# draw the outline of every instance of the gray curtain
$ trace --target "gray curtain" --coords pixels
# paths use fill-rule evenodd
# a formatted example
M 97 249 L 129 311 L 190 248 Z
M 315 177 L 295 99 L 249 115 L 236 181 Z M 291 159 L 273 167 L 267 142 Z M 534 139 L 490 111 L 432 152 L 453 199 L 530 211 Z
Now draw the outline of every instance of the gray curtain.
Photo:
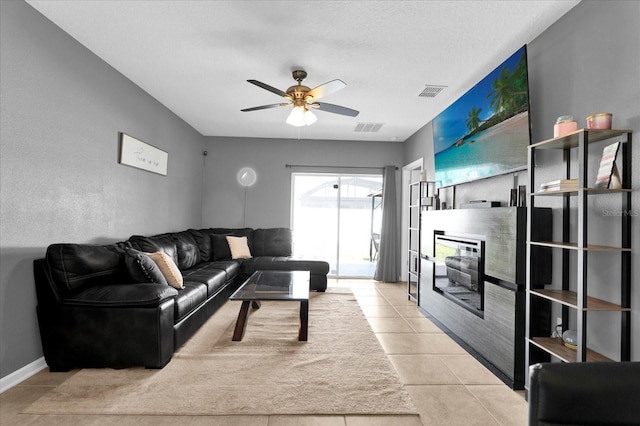
M 386 166 L 384 170 L 383 179 L 382 204 L 382 217 L 380 243 L 379 256 L 374 277 L 375 281 L 397 282 L 400 275 L 400 267 L 399 233 L 399 229 L 397 209 L 396 184 L 396 166 Z

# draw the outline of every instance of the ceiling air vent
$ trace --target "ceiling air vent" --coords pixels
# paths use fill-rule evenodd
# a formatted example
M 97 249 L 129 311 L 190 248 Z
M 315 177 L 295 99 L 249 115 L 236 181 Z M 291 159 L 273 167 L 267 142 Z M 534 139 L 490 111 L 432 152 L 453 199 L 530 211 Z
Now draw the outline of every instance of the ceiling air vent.
M 442 90 L 448 86 L 446 86 L 426 85 L 422 92 L 417 96 L 422 97 L 427 97 L 432 98 L 434 97 L 442 91 Z
M 357 124 L 354 130 L 356 132 L 369 132 L 371 133 L 378 132 L 383 125 L 385 123 L 357 123 Z

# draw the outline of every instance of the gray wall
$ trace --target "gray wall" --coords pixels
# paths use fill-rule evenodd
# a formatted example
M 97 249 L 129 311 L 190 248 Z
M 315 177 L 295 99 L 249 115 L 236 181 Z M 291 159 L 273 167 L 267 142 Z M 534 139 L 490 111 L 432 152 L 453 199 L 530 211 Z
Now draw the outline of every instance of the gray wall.
M 558 116 L 570 114 L 577 118 L 579 127 L 585 127 L 585 117 L 598 112 L 613 112 L 613 128 L 632 130 L 636 139 L 632 162 L 633 176 L 632 249 L 632 328 L 632 360 L 640 360 L 640 281 L 640 272 L 636 265 L 640 265 L 640 152 L 637 139 L 640 126 L 640 24 L 640 2 L 632 1 L 583 1 L 528 45 L 528 54 L 532 131 L 533 142 L 553 138 L 553 126 Z M 614 301 L 619 300 L 619 269 L 619 255 L 596 253 L 589 255 L 589 269 L 590 289 L 595 296 Z M 590 197 L 589 240 L 602 243 L 620 244 L 619 218 L 603 215 L 604 210 L 620 210 L 620 196 Z M 456 187 L 456 203 L 460 204 L 471 199 L 486 199 L 507 202 L 509 190 L 515 184 L 526 184 L 526 172 L 478 181 Z M 590 347 L 617 360 L 619 354 L 619 314 L 601 313 L 590 313 L 588 318 L 590 331 L 588 338 Z M 404 159 L 405 164 L 425 155 L 425 166 L 429 176 L 433 176 L 433 161 L 429 156 L 430 148 L 419 147 L 424 143 L 433 144 L 428 130 L 418 132 L 407 141 Z M 554 160 L 540 156 L 537 164 L 546 168 L 540 171 L 552 179 L 561 178 L 562 168 Z M 595 173 L 600 154 L 596 151 L 590 161 L 590 170 Z M 557 201 L 545 200 L 535 204 L 562 207 Z M 556 233 L 560 228 L 560 213 L 554 214 Z M 559 272 L 559 261 L 554 266 L 556 277 Z M 596 287 L 596 282 L 605 283 Z
M 48 245 L 55 242 L 100 243 L 127 239 L 132 233 L 149 234 L 200 226 L 201 222 L 201 205 L 204 138 L 163 106 L 21 0 L 0 4 L 1 53 L 0 192 L 0 306 L 1 342 L 0 369 L 2 378 L 40 358 L 42 354 L 35 311 L 36 302 L 32 268 L 32 260 L 43 256 Z M 162 176 L 118 164 L 118 131 L 125 132 L 169 152 L 168 176 Z
M 290 205 L 292 172 L 335 172 L 360 173 L 381 172 L 382 167 L 389 165 L 402 166 L 403 144 L 396 142 L 368 142 L 313 140 L 291 140 L 210 137 L 206 139 L 207 154 L 205 172 L 205 186 L 203 198 L 203 227 L 238 227 L 243 225 L 244 188 L 238 184 L 236 174 L 244 166 L 252 167 L 256 172 L 258 177 L 255 185 L 247 189 L 247 199 L 246 226 L 255 228 L 266 227 L 289 227 L 291 219 Z M 287 168 L 286 164 L 297 165 L 330 166 L 329 168 Z M 340 168 L 340 166 L 363 167 L 363 169 Z M 397 182 L 401 173 L 398 170 Z
M 632 159 L 633 187 L 632 201 L 633 205 L 632 232 L 632 314 L 632 359 L 640 361 L 640 269 L 640 209 L 640 150 L 638 144 L 638 131 L 640 127 L 640 2 L 630 1 L 603 2 L 597 1 L 583 1 L 536 39 L 529 46 L 529 71 L 531 99 L 532 135 L 534 141 L 544 140 L 553 137 L 553 125 L 557 116 L 570 114 L 577 118 L 579 127 L 585 127 L 585 116 L 604 111 L 613 113 L 613 128 L 633 130 L 635 146 Z M 620 217 L 603 215 L 603 210 L 620 211 L 620 195 L 589 197 L 589 242 L 620 246 Z M 619 255 L 592 252 L 588 258 L 588 281 L 590 294 L 613 301 L 619 300 Z M 605 313 L 588 313 L 589 326 L 588 341 L 591 348 L 615 359 L 619 357 L 619 314 Z M 562 167 L 555 161 L 541 156 L 537 161 L 542 172 L 561 177 Z M 602 147 L 592 153 L 588 171 L 594 181 Z M 555 213 L 556 235 L 560 229 L 560 215 Z M 560 200 L 544 200 L 550 205 L 561 206 Z M 554 271 L 559 276 L 559 260 Z
M 423 170 L 425 170 L 427 174 L 427 180 L 434 180 L 435 176 L 434 163 L 434 149 L 432 123 L 430 122 L 420 129 L 404 142 L 403 164 L 406 165 L 420 158 L 423 158 Z

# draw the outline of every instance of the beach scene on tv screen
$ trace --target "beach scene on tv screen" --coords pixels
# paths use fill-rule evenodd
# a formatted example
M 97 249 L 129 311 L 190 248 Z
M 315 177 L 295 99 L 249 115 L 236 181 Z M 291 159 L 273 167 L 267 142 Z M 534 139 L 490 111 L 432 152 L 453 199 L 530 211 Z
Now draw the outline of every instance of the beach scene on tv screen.
M 528 102 L 526 47 L 523 47 L 515 53 L 433 120 L 435 163 L 435 179 L 438 187 L 448 186 L 524 169 L 527 165 L 527 146 L 530 142 Z

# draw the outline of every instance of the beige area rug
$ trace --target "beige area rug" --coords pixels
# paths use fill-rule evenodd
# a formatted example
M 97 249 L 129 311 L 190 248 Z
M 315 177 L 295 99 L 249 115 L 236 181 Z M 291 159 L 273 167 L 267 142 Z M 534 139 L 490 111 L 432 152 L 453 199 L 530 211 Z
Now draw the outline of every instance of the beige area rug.
M 173 357 L 170 363 L 162 370 L 147 370 L 143 368 L 114 369 L 83 369 L 28 407 L 24 412 L 35 414 L 221 415 L 328 414 L 418 414 L 416 409 L 374 334 L 352 293 L 327 292 L 311 294 L 309 317 L 309 341 L 297 342 L 299 302 L 264 302 L 259 310 L 251 312 L 245 336 L 241 342 L 232 342 L 231 338 L 239 306 L 239 302 L 229 302 L 202 327 Z

